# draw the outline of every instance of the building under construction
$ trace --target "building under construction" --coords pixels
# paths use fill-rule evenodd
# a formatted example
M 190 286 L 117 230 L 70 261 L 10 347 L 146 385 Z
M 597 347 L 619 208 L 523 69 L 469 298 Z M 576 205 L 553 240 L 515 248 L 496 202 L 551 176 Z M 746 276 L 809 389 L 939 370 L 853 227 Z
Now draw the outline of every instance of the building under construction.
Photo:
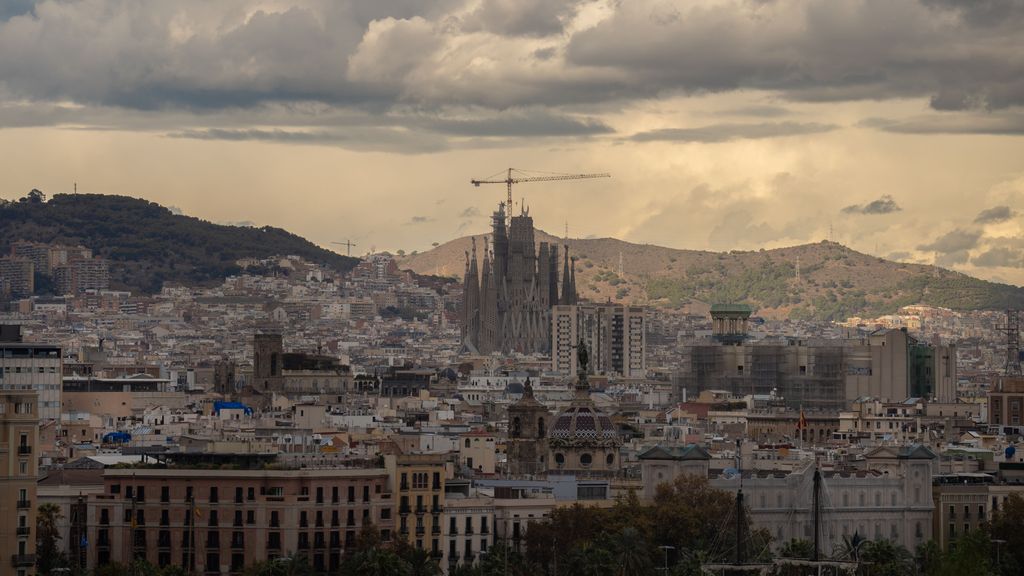
M 886 401 L 898 402 L 913 397 L 944 402 L 956 402 L 956 346 L 933 345 L 917 341 L 904 330 L 881 330 L 862 338 L 837 340 L 791 338 L 731 345 L 715 342 L 682 347 L 682 370 L 676 376 L 675 382 L 677 397 L 694 396 L 703 390 L 723 390 L 739 396 L 773 394 L 784 399 L 788 408 L 827 411 L 843 410 L 850 401 L 867 396 Z
M 557 246 L 544 242 L 536 245 L 532 218 L 525 209 L 517 216 L 512 216 L 506 225 L 506 205 L 502 203 L 492 217 L 492 235 L 489 243 L 484 238 L 482 261 L 479 265 L 475 237 L 472 250 L 466 253 L 462 318 L 462 336 L 464 347 L 472 353 L 488 354 L 492 352 L 548 353 L 551 345 L 551 306 L 558 304 L 575 304 L 577 300 L 573 265 L 566 245 L 561 260 L 562 272 L 559 284 L 559 251 Z

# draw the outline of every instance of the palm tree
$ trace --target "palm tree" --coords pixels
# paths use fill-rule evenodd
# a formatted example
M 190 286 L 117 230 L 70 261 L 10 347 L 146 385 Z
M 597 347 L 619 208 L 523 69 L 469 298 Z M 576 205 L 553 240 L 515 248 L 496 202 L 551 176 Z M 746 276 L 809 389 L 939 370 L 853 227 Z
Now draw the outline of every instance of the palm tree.
M 441 572 L 439 564 L 429 551 L 417 548 L 410 551 L 404 559 L 410 564 L 411 576 L 440 576 Z
M 844 535 L 842 543 L 837 546 L 836 559 L 848 559 L 854 562 L 859 562 L 860 548 L 868 541 L 860 535 L 858 531 L 851 536 Z
M 869 574 L 884 576 L 899 576 L 913 574 L 914 570 L 913 556 L 903 547 L 886 540 L 878 540 L 865 543 L 861 548 L 860 558 L 870 566 Z
M 67 566 L 66 554 L 60 549 L 59 542 L 62 538 L 58 524 L 64 518 L 61 509 L 57 504 L 47 503 L 39 506 L 37 510 L 36 531 L 37 566 L 38 572 L 43 575 L 49 574 L 53 569 Z
M 615 541 L 615 552 L 617 572 L 618 576 L 638 576 L 653 573 L 653 567 L 647 543 L 637 529 L 632 527 L 624 527 Z

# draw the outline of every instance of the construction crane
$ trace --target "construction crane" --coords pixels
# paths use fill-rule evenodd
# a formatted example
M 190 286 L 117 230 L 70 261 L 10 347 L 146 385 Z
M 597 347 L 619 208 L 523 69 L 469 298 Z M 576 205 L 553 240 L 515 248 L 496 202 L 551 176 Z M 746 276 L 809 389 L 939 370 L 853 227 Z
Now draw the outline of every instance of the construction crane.
M 505 184 L 507 188 L 507 205 L 510 210 L 512 206 L 512 185 L 521 183 L 550 181 L 573 180 L 611 177 L 610 173 L 569 174 L 531 171 L 531 172 L 543 174 L 538 176 L 530 175 L 527 171 L 509 168 L 484 179 L 472 179 L 471 183 L 478 188 L 482 184 Z M 495 179 L 504 173 L 506 178 L 500 179 Z
M 351 247 L 358 245 L 348 240 L 344 242 L 330 242 L 333 244 L 344 246 L 346 246 L 347 250 L 347 256 L 351 256 Z

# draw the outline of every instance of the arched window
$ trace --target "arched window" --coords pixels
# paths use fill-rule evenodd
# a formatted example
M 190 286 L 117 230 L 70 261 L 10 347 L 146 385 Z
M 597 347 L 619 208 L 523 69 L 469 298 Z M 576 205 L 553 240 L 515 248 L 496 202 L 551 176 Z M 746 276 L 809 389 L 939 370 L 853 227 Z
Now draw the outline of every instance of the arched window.
M 537 426 L 538 434 L 538 438 L 544 438 L 546 434 L 545 427 L 545 422 L 543 417 L 539 417 Z
M 560 466 L 564 465 L 565 459 L 565 458 L 564 454 L 560 453 L 556 453 L 554 458 L 557 465 Z
M 521 433 L 521 421 L 518 416 L 513 419 L 512 424 L 511 433 L 511 437 L 516 438 L 520 437 Z
M 466 438 L 465 441 L 465 446 L 466 448 L 470 448 L 471 446 L 471 440 L 468 438 Z
M 615 457 L 613 453 L 609 453 L 606 458 L 606 463 L 610 466 L 614 465 Z

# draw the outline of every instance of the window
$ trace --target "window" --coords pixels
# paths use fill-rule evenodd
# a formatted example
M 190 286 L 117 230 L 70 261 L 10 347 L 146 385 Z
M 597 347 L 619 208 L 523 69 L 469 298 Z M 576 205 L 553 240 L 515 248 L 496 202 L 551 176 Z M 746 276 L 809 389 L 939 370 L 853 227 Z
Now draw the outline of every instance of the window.
M 168 486 L 162 486 L 161 489 L 160 503 L 168 503 L 170 500 L 170 490 Z
M 218 489 L 217 487 L 211 487 L 209 490 L 209 503 L 215 503 L 219 502 Z
M 580 461 L 581 465 L 585 467 L 589 467 L 592 463 L 592 455 L 588 453 L 585 453 L 580 456 Z
M 236 487 L 235 490 L 235 495 L 234 499 L 235 503 L 242 503 L 243 501 L 243 488 L 241 487 Z

